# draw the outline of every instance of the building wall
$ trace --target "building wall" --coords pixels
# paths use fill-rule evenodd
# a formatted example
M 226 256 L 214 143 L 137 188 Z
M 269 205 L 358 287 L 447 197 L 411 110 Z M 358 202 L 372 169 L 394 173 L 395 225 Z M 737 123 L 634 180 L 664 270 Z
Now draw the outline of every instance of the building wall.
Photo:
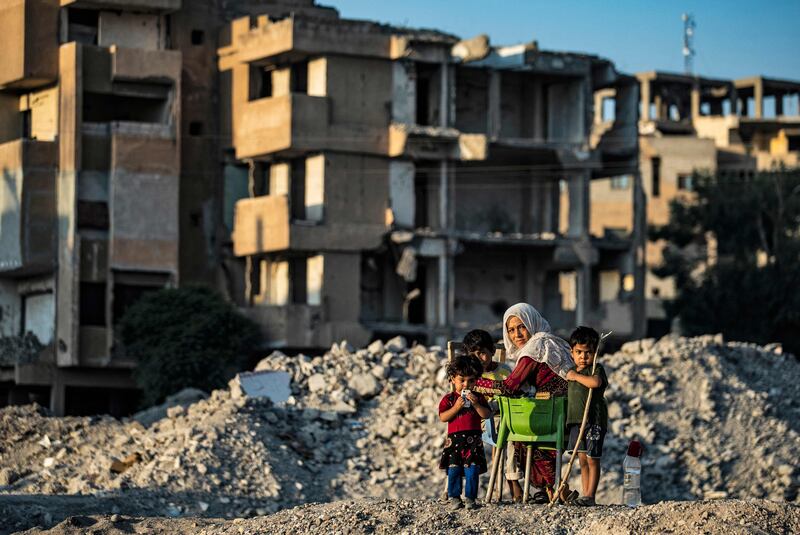
M 4 28 L 0 35 L 0 65 L 4 66 L 0 74 L 0 87 L 6 86 L 20 88 L 33 87 L 55 81 L 58 71 L 57 57 L 58 37 L 58 14 L 59 4 L 58 0 L 9 0 L 0 5 L 0 27 Z

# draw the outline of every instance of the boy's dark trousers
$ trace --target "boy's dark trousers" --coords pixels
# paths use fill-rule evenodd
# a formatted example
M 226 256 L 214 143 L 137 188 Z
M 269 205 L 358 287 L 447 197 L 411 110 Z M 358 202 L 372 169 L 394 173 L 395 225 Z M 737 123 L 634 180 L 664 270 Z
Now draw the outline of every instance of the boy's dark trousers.
M 460 498 L 462 490 L 462 476 L 465 480 L 465 497 L 473 500 L 477 498 L 478 491 L 479 473 L 480 467 L 474 464 L 467 467 L 457 466 L 450 466 L 447 471 L 448 477 L 448 498 Z

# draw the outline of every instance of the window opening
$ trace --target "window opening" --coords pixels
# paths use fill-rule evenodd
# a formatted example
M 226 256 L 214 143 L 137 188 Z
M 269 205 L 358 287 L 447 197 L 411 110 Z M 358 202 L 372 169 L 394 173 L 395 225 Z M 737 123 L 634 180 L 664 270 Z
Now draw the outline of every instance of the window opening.
M 106 326 L 106 282 L 80 282 L 79 309 L 79 323 L 83 326 Z
M 693 187 L 692 174 L 683 173 L 678 175 L 678 189 L 686 191 L 692 191 Z
M 305 203 L 305 159 L 299 158 L 291 161 L 290 168 L 290 215 L 293 220 L 305 220 L 306 216 Z
M 202 45 L 204 42 L 204 30 L 192 30 L 191 35 L 191 41 L 192 45 Z
M 272 70 L 265 69 L 263 66 L 251 65 L 249 69 L 250 74 L 249 77 L 249 101 L 272 97 L 273 93 L 272 84 Z
M 651 184 L 651 195 L 654 197 L 660 197 L 661 165 L 661 158 L 655 157 L 651 159 L 651 167 L 652 171 Z
M 308 92 L 308 61 L 303 61 L 291 65 L 291 92 L 296 93 L 302 93 L 304 94 Z

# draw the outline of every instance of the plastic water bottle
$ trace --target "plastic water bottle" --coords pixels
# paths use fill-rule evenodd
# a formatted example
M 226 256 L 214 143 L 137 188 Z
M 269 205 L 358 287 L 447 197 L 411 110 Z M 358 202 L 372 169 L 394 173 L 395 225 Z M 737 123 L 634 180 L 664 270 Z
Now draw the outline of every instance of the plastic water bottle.
M 639 441 L 634 440 L 630 442 L 626 456 L 623 462 L 623 473 L 624 477 L 623 488 L 623 503 L 630 507 L 635 507 L 641 505 L 641 492 L 640 488 L 641 476 L 641 463 L 640 459 L 643 449 Z

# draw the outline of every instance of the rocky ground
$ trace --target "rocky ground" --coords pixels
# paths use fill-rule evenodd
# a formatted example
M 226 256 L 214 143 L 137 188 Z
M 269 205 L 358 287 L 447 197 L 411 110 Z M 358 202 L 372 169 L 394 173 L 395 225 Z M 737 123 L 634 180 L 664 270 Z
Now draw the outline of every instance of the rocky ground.
M 133 517 L 123 515 L 101 516 L 72 516 L 49 530 L 34 528 L 24 533 L 76 534 L 93 533 L 119 534 L 142 533 L 254 534 L 263 533 L 294 535 L 299 533 L 360 534 L 448 534 L 452 533 L 505 535 L 522 533 L 539 534 L 557 534 L 572 533 L 585 534 L 698 533 L 731 535 L 746 534 L 792 534 L 800 532 L 800 506 L 763 500 L 750 501 L 730 500 L 686 502 L 663 502 L 634 509 L 618 506 L 588 508 L 533 506 L 487 506 L 474 511 L 448 512 L 441 504 L 428 500 L 360 500 L 319 504 L 308 504 L 263 517 L 229 520 L 201 518 L 178 518 L 174 519 Z
M 285 406 L 273 406 L 268 400 L 247 398 L 234 380 L 229 388 L 210 393 L 184 392 L 168 404 L 121 422 L 109 417 L 51 417 L 35 406 L 0 409 L 0 532 L 55 526 L 71 515 L 87 515 L 70 523 L 96 522 L 100 532 L 115 530 L 109 517 L 95 518 L 90 515 L 118 515 L 134 529 L 183 531 L 188 522 L 198 522 L 198 530 L 270 530 L 298 514 L 304 522 L 307 503 L 372 498 L 398 500 L 414 498 L 414 502 L 362 502 L 314 506 L 316 516 L 339 510 L 351 529 L 372 518 L 377 532 L 390 525 L 391 511 L 413 510 L 404 529 L 426 526 L 425 515 L 443 514 L 432 500 L 441 493 L 444 478 L 435 468 L 444 432 L 435 409 L 447 386 L 443 371 L 444 355 L 438 348 L 411 347 L 400 338 L 355 350 L 343 341 L 321 357 L 288 356 L 275 352 L 256 367 L 290 372 L 293 394 Z M 745 502 L 727 500 L 704 504 L 659 504 L 631 512 L 614 508 L 594 508 L 591 527 L 583 514 L 573 520 L 570 512 L 559 512 L 568 530 L 590 532 L 615 515 L 631 530 L 657 524 L 674 507 L 676 520 L 696 506 L 712 520 L 726 511 L 772 511 L 787 526 L 796 526 L 799 476 L 795 454 L 800 450 L 800 364 L 794 356 L 780 353 L 780 348 L 723 342 L 719 337 L 673 338 L 628 342 L 619 352 L 601 357 L 611 382 L 607 394 L 611 423 L 606 442 L 599 503 L 618 504 L 621 496 L 620 465 L 629 439 L 644 441 L 643 501 L 718 499 L 772 500 Z M 506 506 L 500 515 L 513 532 L 518 513 Z M 88 529 L 61 523 L 56 531 Z M 222 519 L 258 517 L 233 524 Z

